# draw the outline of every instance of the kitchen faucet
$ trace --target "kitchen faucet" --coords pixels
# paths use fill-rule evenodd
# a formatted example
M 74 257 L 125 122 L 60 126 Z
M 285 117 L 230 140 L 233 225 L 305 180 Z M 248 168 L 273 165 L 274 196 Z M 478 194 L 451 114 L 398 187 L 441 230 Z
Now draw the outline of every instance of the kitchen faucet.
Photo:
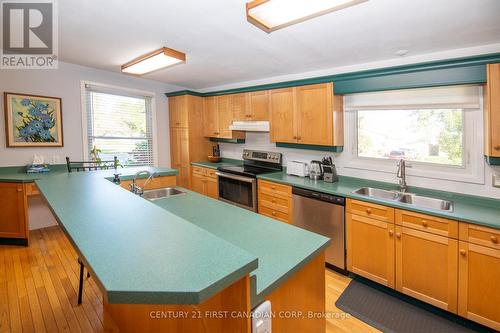
M 400 159 L 397 165 L 398 166 L 397 173 L 397 178 L 399 178 L 399 182 L 400 192 L 405 192 L 407 188 L 406 179 L 406 162 L 404 158 Z
M 159 175 L 155 172 L 151 173 L 150 171 L 146 170 L 139 170 L 134 176 L 132 180 L 132 184 L 130 184 L 131 192 L 138 195 L 143 195 L 144 191 L 144 189 L 150 180 Z M 144 183 L 142 187 L 139 187 L 136 183 L 137 177 L 142 174 L 146 174 L 149 176 L 145 182 Z

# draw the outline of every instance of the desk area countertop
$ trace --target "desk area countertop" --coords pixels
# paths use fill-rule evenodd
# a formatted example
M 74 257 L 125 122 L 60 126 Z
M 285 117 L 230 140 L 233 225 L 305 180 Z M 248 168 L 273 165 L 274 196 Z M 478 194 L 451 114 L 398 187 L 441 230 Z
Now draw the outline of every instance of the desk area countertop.
M 252 281 L 252 301 L 254 305 L 301 267 L 326 248 L 329 242 L 327 238 L 191 192 L 159 200 L 155 203 L 146 200 L 110 182 L 113 175 L 114 170 L 80 173 L 68 173 L 41 178 L 35 182 L 49 204 L 61 227 L 75 247 L 84 263 L 91 271 L 109 303 L 150 304 L 200 304 L 249 273 Z M 134 174 L 138 168 L 120 169 L 122 179 Z M 166 173 L 177 174 L 175 169 L 151 169 Z

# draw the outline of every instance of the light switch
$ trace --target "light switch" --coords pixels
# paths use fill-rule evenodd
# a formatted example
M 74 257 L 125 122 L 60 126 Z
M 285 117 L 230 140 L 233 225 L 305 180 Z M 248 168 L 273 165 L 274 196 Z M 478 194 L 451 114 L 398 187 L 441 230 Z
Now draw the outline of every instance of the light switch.
M 492 183 L 493 187 L 495 187 L 500 188 L 500 174 L 494 174 L 493 177 L 493 185 Z

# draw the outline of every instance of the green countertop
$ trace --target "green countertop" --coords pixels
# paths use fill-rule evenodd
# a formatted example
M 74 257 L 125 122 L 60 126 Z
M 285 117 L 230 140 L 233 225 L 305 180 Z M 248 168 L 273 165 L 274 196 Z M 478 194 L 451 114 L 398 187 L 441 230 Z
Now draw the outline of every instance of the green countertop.
M 0 182 L 33 182 L 36 180 L 51 178 L 55 176 L 66 174 L 68 173 L 66 164 L 60 164 L 56 165 L 50 165 L 49 167 L 51 171 L 42 173 L 26 173 L 26 166 L 0 167 Z M 160 176 L 166 176 L 177 175 L 178 171 L 170 168 L 136 167 L 128 167 L 124 168 L 118 168 L 115 173 L 121 174 L 120 178 L 123 180 L 128 180 L 132 179 L 133 174 L 139 170 L 147 170 L 156 172 Z M 112 179 L 115 172 L 116 171 L 112 169 L 110 170 L 105 170 L 103 173 Z M 138 178 L 144 178 L 148 176 L 142 175 Z
M 229 204 L 187 190 L 185 194 L 154 201 L 155 204 L 256 256 L 258 260 L 258 268 L 251 273 L 252 283 L 252 295 L 251 299 L 252 307 L 257 305 L 278 286 L 325 249 L 329 242 L 328 238 L 304 230 Z
M 242 165 L 244 161 L 233 159 L 223 158 L 221 162 L 215 163 L 207 161 L 203 161 L 191 162 L 191 166 L 192 165 L 213 169 L 217 169 L 219 167 L 223 166 L 227 166 Z
M 355 190 L 361 187 L 372 187 L 391 190 L 397 190 L 398 186 L 394 184 L 350 177 L 339 177 L 339 181 L 335 183 L 327 183 L 323 181 L 315 181 L 305 178 L 289 175 L 284 172 L 278 172 L 274 173 L 259 175 L 258 178 L 284 184 L 331 194 L 385 205 L 393 207 L 432 215 L 471 223 L 496 228 L 500 228 L 500 200 L 483 197 L 466 195 L 442 191 L 431 190 L 415 187 L 409 187 L 407 192 L 417 194 L 438 198 L 445 199 L 453 202 L 454 208 L 453 212 L 448 212 L 424 208 L 394 201 L 387 200 L 368 197 L 352 193 Z
M 327 238 L 278 222 L 248 211 L 190 192 L 158 201 L 154 204 L 108 181 L 115 170 L 80 173 L 67 173 L 41 178 L 36 183 L 41 193 L 47 200 L 56 218 L 86 266 L 92 271 L 97 283 L 110 303 L 153 304 L 200 304 L 247 274 L 252 274 L 252 305 L 256 303 L 306 263 L 328 244 Z M 122 177 L 127 178 L 136 172 L 137 168 L 121 169 Z M 157 171 L 177 173 L 172 169 L 151 169 Z

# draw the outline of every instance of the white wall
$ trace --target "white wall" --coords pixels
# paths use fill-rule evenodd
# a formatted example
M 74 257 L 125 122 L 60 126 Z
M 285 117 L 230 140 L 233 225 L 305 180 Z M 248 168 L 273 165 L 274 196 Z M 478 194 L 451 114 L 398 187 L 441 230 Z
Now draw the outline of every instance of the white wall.
M 396 173 L 396 160 L 393 173 L 377 172 L 373 171 L 348 168 L 348 164 L 342 153 L 336 153 L 306 150 L 276 147 L 274 143 L 270 143 L 268 133 L 255 133 L 247 132 L 245 144 L 239 144 L 221 143 L 220 146 L 222 156 L 228 158 L 241 159 L 243 149 L 250 149 L 281 152 L 283 155 L 283 164 L 286 166 L 287 161 L 294 160 L 309 162 L 312 160 L 320 160 L 326 156 L 332 156 L 337 167 L 337 171 L 339 175 L 349 176 L 381 181 L 389 182 L 397 184 Z M 500 167 L 490 167 L 485 162 L 485 180 L 484 184 L 474 184 L 455 181 L 439 180 L 426 178 L 407 176 L 407 185 L 455 192 L 496 198 L 500 199 L 500 188 L 496 188 L 492 186 L 492 178 L 494 173 L 500 174 Z
M 22 93 L 58 97 L 62 97 L 62 108 L 64 147 L 60 148 L 6 148 L 4 130 L 5 126 L 3 110 L 0 116 L 0 166 L 7 166 L 24 165 L 32 161 L 33 154 L 43 155 L 48 163 L 65 163 L 64 158 L 68 156 L 73 159 L 81 159 L 83 155 L 82 128 L 81 119 L 81 81 L 88 81 L 155 93 L 157 128 L 158 162 L 159 166 L 170 166 L 168 123 L 168 110 L 167 99 L 163 93 L 170 91 L 181 90 L 185 88 L 165 84 L 160 82 L 133 77 L 111 72 L 67 63 L 59 62 L 59 70 L 0 70 L 0 92 Z
M 81 81 L 86 81 L 151 92 L 155 94 L 155 101 L 157 129 L 156 134 L 158 161 L 158 166 L 170 166 L 170 150 L 168 124 L 168 104 L 164 92 L 186 89 L 184 88 L 166 84 L 160 82 L 133 77 L 120 74 L 67 63 L 59 62 L 59 70 L 0 70 L 0 92 L 22 93 L 58 97 L 62 98 L 62 108 L 64 147 L 60 148 L 6 148 L 5 137 L 5 129 L 3 109 L 3 102 L 1 103 L 2 111 L 0 115 L 0 167 L 24 165 L 32 161 L 33 154 L 43 155 L 47 163 L 65 163 L 65 157 L 68 156 L 73 159 L 81 159 L 83 155 L 81 104 Z M 29 218 L 30 230 L 57 224 L 47 205 L 41 197 L 30 197 L 29 202 Z

